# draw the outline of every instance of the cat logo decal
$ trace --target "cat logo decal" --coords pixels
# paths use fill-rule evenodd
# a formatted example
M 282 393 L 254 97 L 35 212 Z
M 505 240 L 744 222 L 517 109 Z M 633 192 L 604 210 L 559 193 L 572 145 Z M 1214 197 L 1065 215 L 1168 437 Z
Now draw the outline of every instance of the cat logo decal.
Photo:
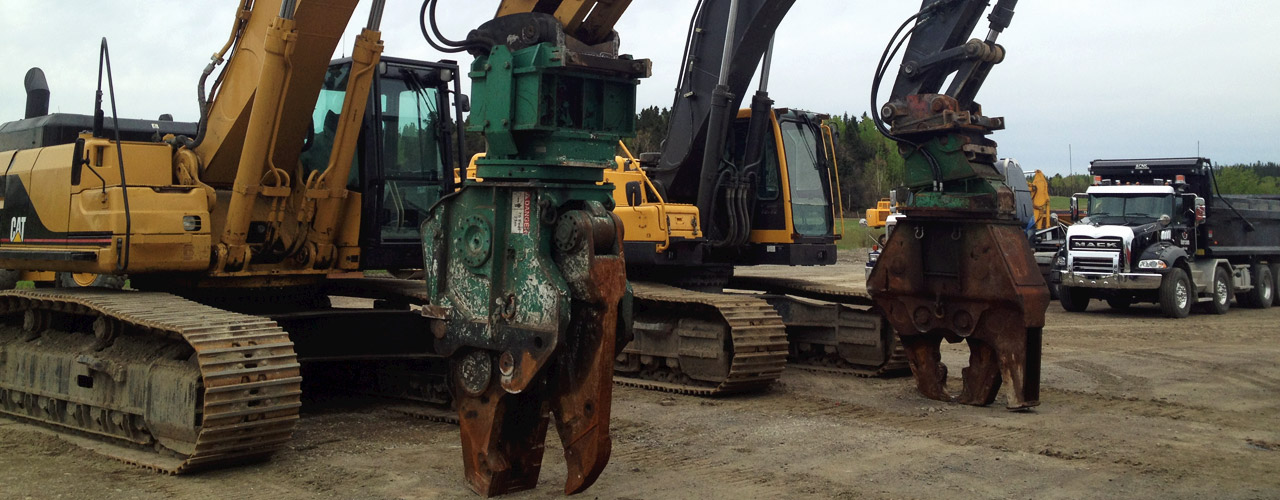
M 9 242 L 16 243 L 22 242 L 24 238 L 25 226 L 27 218 L 25 216 L 21 217 L 15 217 L 10 220 Z

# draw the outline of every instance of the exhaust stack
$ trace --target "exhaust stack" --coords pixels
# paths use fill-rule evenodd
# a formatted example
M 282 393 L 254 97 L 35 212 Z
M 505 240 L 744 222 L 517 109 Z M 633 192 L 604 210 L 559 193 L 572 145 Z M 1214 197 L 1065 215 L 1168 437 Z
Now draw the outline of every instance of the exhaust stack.
M 32 118 L 47 115 L 49 110 L 50 92 L 44 73 L 40 68 L 34 67 L 27 72 L 24 78 L 24 84 L 27 95 L 26 105 L 26 109 L 24 118 Z

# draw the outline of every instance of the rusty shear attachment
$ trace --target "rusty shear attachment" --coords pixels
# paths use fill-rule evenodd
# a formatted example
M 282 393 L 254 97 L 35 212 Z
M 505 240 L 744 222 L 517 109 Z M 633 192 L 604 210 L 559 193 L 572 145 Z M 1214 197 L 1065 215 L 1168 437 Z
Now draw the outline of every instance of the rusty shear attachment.
M 588 201 L 582 208 L 564 211 L 546 228 L 552 230 L 551 260 L 544 267 L 554 269 L 557 294 L 542 298 L 531 293 L 517 294 L 516 301 L 499 301 L 489 322 L 507 325 L 496 331 L 510 348 L 500 353 L 485 349 L 460 348 L 451 358 L 463 444 L 465 474 L 470 487 L 481 495 L 490 496 L 534 488 L 538 480 L 548 425 L 553 419 L 567 460 L 566 495 L 583 491 L 597 479 L 607 464 L 612 450 L 609 430 L 612 390 L 612 370 L 616 336 L 623 332 L 630 299 L 621 250 L 621 223 L 598 203 Z M 559 316 L 552 329 L 539 331 L 530 319 L 542 315 Z M 524 337 L 529 350 L 521 350 L 519 337 Z
M 906 219 L 890 238 L 868 281 L 869 291 L 899 335 L 920 392 L 927 398 L 973 405 L 987 405 L 994 402 L 1002 385 L 1007 388 L 1007 409 L 1024 411 L 1039 404 L 1041 333 L 1049 297 L 1027 241 L 1017 226 L 1005 223 L 964 222 L 954 221 L 944 222 Z M 969 365 L 962 372 L 963 385 L 960 395 L 953 397 L 946 388 L 947 366 L 941 361 L 940 344 L 944 339 L 951 343 L 966 342 L 970 350 Z

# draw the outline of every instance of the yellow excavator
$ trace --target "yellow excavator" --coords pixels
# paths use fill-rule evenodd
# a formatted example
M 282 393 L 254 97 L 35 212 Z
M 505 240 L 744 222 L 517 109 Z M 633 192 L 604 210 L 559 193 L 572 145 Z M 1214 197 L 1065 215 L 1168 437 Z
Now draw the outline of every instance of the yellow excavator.
M 778 379 L 788 361 L 805 368 L 863 376 L 905 373 L 907 364 L 890 331 L 866 295 L 805 280 L 736 275 L 734 270 L 757 265 L 827 266 L 836 263 L 836 241 L 843 236 L 843 215 L 832 129 L 825 124 L 826 116 L 801 110 L 775 107 L 768 95 L 773 34 L 795 1 L 791 0 L 706 0 L 698 2 L 690 26 L 668 132 L 660 151 L 633 156 L 629 150 L 606 175 L 619 206 L 614 210 L 624 224 L 628 271 L 635 296 L 635 338 L 616 359 L 615 379 L 632 385 L 689 394 L 709 395 L 757 390 Z M 760 85 L 747 108 L 738 110 L 758 67 Z
M 0 126 L 0 163 L 5 166 L 0 222 L 10 229 L 0 241 L 0 267 L 13 273 L 126 277 L 131 290 L 78 286 L 0 290 L 0 413 L 60 431 L 120 460 L 175 474 L 269 456 L 291 439 L 306 379 L 331 380 L 346 362 L 385 370 L 361 374 L 353 386 L 425 399 L 452 400 L 460 425 L 468 486 L 486 496 L 532 488 L 537 483 L 547 427 L 554 421 L 569 465 L 565 493 L 582 492 L 607 465 L 614 337 L 631 323 L 621 242 L 608 187 L 599 185 L 618 140 L 634 132 L 634 87 L 649 71 L 648 62 L 621 55 L 613 25 L 629 1 L 503 1 L 495 17 L 457 42 L 444 38 L 435 19 L 436 0 L 426 0 L 419 13 L 427 42 L 473 55 L 471 114 L 489 144 L 489 158 L 478 168 L 485 181 L 458 174 L 461 136 L 453 131 L 467 105 L 456 64 L 382 58 L 379 26 L 385 2 L 376 0 L 348 60 L 328 61 L 358 1 L 242 0 L 236 8 L 231 34 L 200 77 L 200 119 L 195 124 L 118 118 L 107 41 L 100 48 L 98 100 L 92 115 L 47 114 L 48 90 L 31 77 L 27 118 Z M 424 268 L 424 281 L 340 278 L 354 270 Z M 374 309 L 331 308 L 330 294 L 377 299 Z

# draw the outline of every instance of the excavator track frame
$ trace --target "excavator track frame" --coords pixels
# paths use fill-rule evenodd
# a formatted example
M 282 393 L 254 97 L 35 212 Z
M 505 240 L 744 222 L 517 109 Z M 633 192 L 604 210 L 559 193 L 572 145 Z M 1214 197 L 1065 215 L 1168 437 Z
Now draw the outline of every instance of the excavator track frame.
M 127 463 L 170 474 L 244 462 L 269 456 L 291 439 L 301 405 L 300 367 L 287 333 L 270 319 L 220 310 L 165 293 L 88 289 L 45 289 L 0 291 L 0 316 L 9 319 L 21 313 L 24 323 L 20 330 L 9 321 L 0 334 L 0 374 L 0 412 L 10 417 L 77 432 L 70 438 L 93 436 L 92 443 L 74 440 L 98 452 Z M 85 379 L 63 381 L 68 390 L 63 394 L 54 394 L 36 387 L 21 387 L 15 378 L 25 361 L 38 361 L 29 345 L 43 345 L 40 339 L 47 335 L 84 335 L 70 343 L 79 345 L 81 352 L 62 366 L 85 365 L 89 377 L 103 381 L 116 379 L 116 386 L 150 382 L 137 379 L 141 366 L 125 366 L 99 355 L 127 336 L 150 336 L 166 340 L 190 354 L 178 369 L 161 365 L 164 377 L 195 370 L 195 377 L 172 386 L 195 388 L 194 394 L 171 393 L 179 403 L 194 403 L 189 441 L 152 434 L 153 424 L 164 424 L 125 408 L 94 405 L 89 399 L 72 393 L 70 387 L 86 383 Z M 50 328 L 93 324 L 93 334 Z M 151 389 L 145 385 L 131 389 L 144 392 Z
M 728 288 L 761 292 L 780 311 L 797 307 L 808 310 L 797 313 L 782 313 L 787 326 L 791 353 L 788 360 L 789 366 L 805 370 L 867 378 L 906 375 L 910 370 L 904 349 L 880 310 L 866 292 L 845 286 L 833 285 L 801 279 L 736 275 L 729 280 Z M 885 358 L 877 364 L 868 358 L 858 359 L 839 351 L 840 344 L 857 344 L 868 350 L 875 350 Z M 819 314 L 828 317 L 819 319 L 824 327 L 835 328 L 835 332 L 826 334 L 808 330 L 804 316 L 811 318 Z M 801 349 L 801 343 L 825 349 L 820 360 L 812 350 Z
M 667 285 L 632 281 L 632 285 L 636 306 L 636 341 L 624 348 L 615 365 L 615 381 L 630 386 L 689 395 L 708 396 L 747 392 L 765 388 L 779 378 L 785 366 L 788 346 L 784 325 L 776 310 L 767 301 L 751 295 L 698 292 Z M 718 334 L 685 327 L 687 338 L 705 343 L 708 339 L 715 343 L 717 352 L 710 354 L 696 346 L 679 346 L 676 357 L 641 353 L 636 343 L 644 343 L 645 317 L 663 316 L 662 309 L 669 311 L 695 312 L 704 319 L 709 316 L 723 323 L 724 330 Z M 678 368 L 681 355 L 712 359 L 728 354 L 728 367 L 719 382 L 669 380 L 674 374 L 672 363 Z M 633 366 L 656 365 L 658 360 L 667 380 L 625 375 L 638 372 Z M 679 335 L 680 325 L 664 325 L 653 323 L 665 331 L 657 335 Z M 643 362 L 642 357 L 654 358 L 648 363 Z

